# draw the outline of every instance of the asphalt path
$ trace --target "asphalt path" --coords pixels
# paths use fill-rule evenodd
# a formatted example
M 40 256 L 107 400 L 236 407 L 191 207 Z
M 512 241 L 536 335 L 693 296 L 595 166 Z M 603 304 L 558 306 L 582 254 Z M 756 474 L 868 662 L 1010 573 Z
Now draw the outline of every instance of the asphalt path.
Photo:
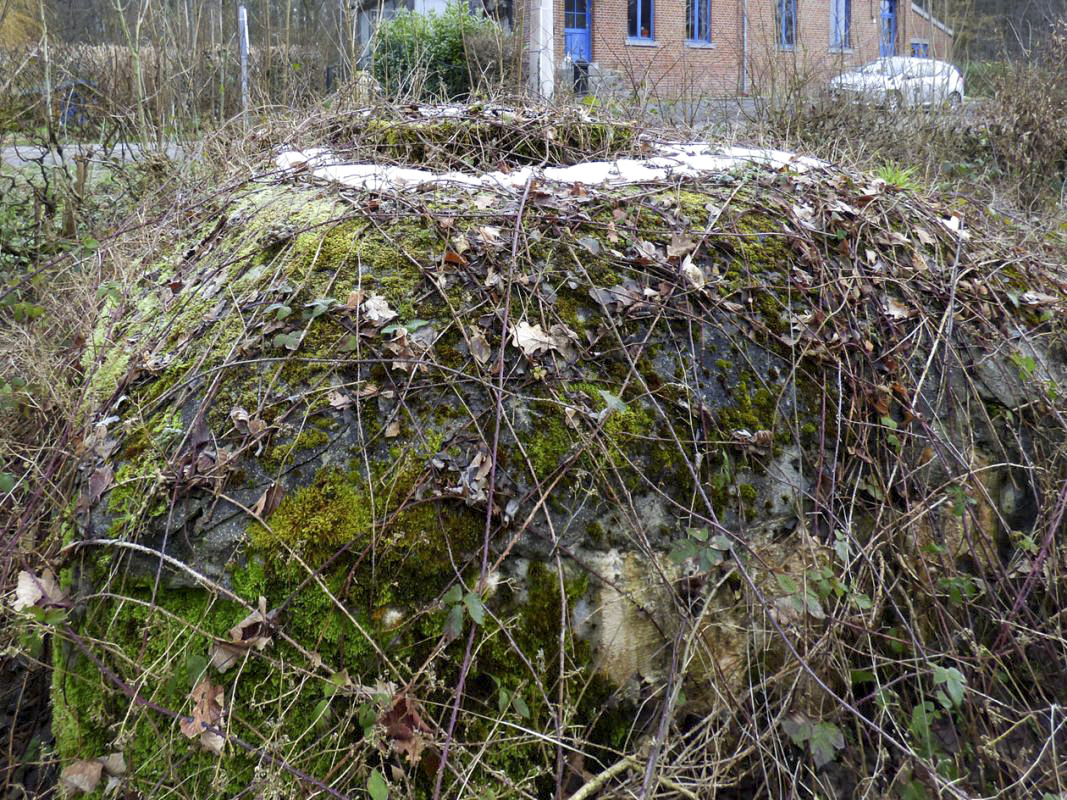
M 85 143 L 73 143 L 63 147 L 62 156 L 55 150 L 33 145 L 11 145 L 0 148 L 0 164 L 11 167 L 19 168 L 41 164 L 48 166 L 55 166 L 63 162 L 72 163 L 79 156 L 87 155 L 92 161 L 107 161 L 112 160 L 135 161 L 147 155 L 161 153 L 174 160 L 184 154 L 183 145 L 174 142 L 165 144 L 162 148 L 156 146 L 144 147 L 136 143 L 123 142 L 106 149 L 97 144 Z

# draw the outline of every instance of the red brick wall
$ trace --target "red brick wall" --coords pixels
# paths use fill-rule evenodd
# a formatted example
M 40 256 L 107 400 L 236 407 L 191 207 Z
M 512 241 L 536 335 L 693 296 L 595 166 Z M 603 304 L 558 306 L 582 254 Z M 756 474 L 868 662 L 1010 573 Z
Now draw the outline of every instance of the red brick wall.
M 686 0 L 656 0 L 654 11 L 654 42 L 637 44 L 627 41 L 627 0 L 593 0 L 593 58 L 601 64 L 621 72 L 625 88 L 645 91 L 653 95 L 678 97 L 694 94 L 732 95 L 737 93 L 741 58 L 740 11 L 737 0 L 712 0 L 711 30 L 712 46 L 694 46 L 686 41 Z
M 592 0 L 592 61 L 620 73 L 624 88 L 658 97 L 683 98 L 702 96 L 725 97 L 737 94 L 741 87 L 742 44 L 741 21 L 743 0 L 712 0 L 712 47 L 695 47 L 686 41 L 686 0 L 654 0 L 654 42 L 638 44 L 627 41 L 627 0 Z M 778 49 L 774 34 L 775 0 L 748 0 L 750 27 L 748 41 L 749 53 L 750 93 L 766 93 L 802 81 L 824 80 L 831 74 L 849 66 L 866 63 L 879 55 L 880 0 L 852 0 L 852 48 L 841 52 L 831 49 L 830 0 L 797 0 L 797 46 L 789 52 Z M 951 39 L 931 21 L 912 11 L 910 0 L 899 0 L 897 54 L 910 56 L 912 39 L 929 41 L 931 57 L 950 58 Z M 556 64 L 563 64 L 563 0 L 555 0 L 555 36 Z
M 771 91 L 805 81 L 820 81 L 845 68 L 866 63 L 878 57 L 880 50 L 880 0 L 852 0 L 851 47 L 844 50 L 831 49 L 830 0 L 797 0 L 798 10 L 797 45 L 790 52 L 777 48 L 774 33 L 774 0 L 750 0 L 753 46 L 751 60 L 755 92 Z M 930 42 L 930 57 L 950 58 L 951 41 L 949 37 L 931 21 L 914 12 L 910 0 L 900 0 L 898 7 L 896 55 L 911 55 L 911 39 L 919 39 Z

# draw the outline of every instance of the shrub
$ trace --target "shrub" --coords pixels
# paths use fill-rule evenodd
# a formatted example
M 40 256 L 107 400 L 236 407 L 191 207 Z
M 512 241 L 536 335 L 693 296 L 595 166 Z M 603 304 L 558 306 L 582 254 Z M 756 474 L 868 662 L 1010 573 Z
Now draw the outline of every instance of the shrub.
M 1018 176 L 1024 199 L 1034 200 L 1050 188 L 1058 190 L 1067 176 L 1067 82 L 1062 78 L 1067 72 L 1067 23 L 1061 23 L 1030 61 L 1016 63 L 994 81 L 995 101 L 989 125 L 990 137 L 997 159 L 1006 173 Z
M 487 41 L 499 41 L 506 36 L 498 24 L 489 18 L 469 14 L 465 3 L 451 2 L 443 14 L 429 13 L 423 14 L 405 10 L 382 22 L 378 29 L 372 59 L 372 73 L 389 97 L 419 100 L 460 100 L 468 98 L 479 83 L 479 77 L 487 72 L 481 68 Z M 472 50 L 467 43 L 481 43 L 474 50 L 475 58 L 468 57 Z

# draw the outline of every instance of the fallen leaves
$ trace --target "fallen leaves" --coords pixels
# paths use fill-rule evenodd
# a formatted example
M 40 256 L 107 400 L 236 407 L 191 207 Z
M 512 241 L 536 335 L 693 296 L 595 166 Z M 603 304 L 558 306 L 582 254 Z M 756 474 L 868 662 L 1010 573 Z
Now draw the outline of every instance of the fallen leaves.
M 404 695 L 396 697 L 388 710 L 379 718 L 379 722 L 383 727 L 386 735 L 395 751 L 405 756 L 410 764 L 415 764 L 419 762 L 428 743 L 424 735 L 431 731 L 422 718 L 417 704 Z
M 60 786 L 69 791 L 89 793 L 96 789 L 100 781 L 103 770 L 103 764 L 98 760 L 81 760 L 73 762 L 63 769 L 60 775 Z
M 768 450 L 773 444 L 774 437 L 772 431 L 763 429 L 752 432 L 745 429 L 732 431 L 733 442 L 744 447 L 760 450 Z
M 915 310 L 892 297 L 888 297 L 884 304 L 884 312 L 891 318 L 899 320 L 907 319 L 915 314 Z
M 327 395 L 327 399 L 331 407 L 338 410 L 343 410 L 352 406 L 354 402 L 350 396 L 338 390 L 331 390 Z
M 276 482 L 272 482 L 261 495 L 253 507 L 253 512 L 259 519 L 264 520 L 268 518 L 277 508 L 280 504 L 285 494 L 285 487 Z
M 67 765 L 61 772 L 59 778 L 60 787 L 68 793 L 90 793 L 96 790 L 102 778 L 106 774 L 108 778 L 104 793 L 109 793 L 119 785 L 126 772 L 126 762 L 122 752 L 113 752 L 107 756 L 94 759 L 77 760 Z
M 487 451 L 479 450 L 465 469 L 461 471 L 459 485 L 450 490 L 472 503 L 483 503 L 487 501 L 488 478 L 492 465 L 491 457 Z
M 569 361 L 574 360 L 577 356 L 574 345 L 578 338 L 574 331 L 564 325 L 559 323 L 552 325 L 549 331 L 545 332 L 540 324 L 531 324 L 526 321 L 520 321 L 511 330 L 513 344 L 528 358 L 532 360 L 536 357 L 554 349 Z
M 64 607 L 69 605 L 66 595 L 59 586 L 54 573 L 49 568 L 45 568 L 39 576 L 24 570 L 19 572 L 17 582 L 16 595 L 13 605 L 15 611 L 23 611 L 30 608 Z
M 373 295 L 362 303 L 361 309 L 365 319 L 372 325 L 379 327 L 384 326 L 398 316 L 397 312 L 390 308 L 386 299 L 380 295 Z
M 78 501 L 78 508 L 80 512 L 85 512 L 92 508 L 111 487 L 114 482 L 114 473 L 110 464 L 105 464 L 96 469 L 90 476 L 87 488 Z
M 671 240 L 666 249 L 667 255 L 669 260 L 674 260 L 685 257 L 696 251 L 698 243 L 688 236 L 681 233 L 676 232 L 672 234 Z
M 251 416 L 247 410 L 241 407 L 236 407 L 230 411 L 230 418 L 238 432 L 244 435 L 258 436 L 264 432 L 267 428 L 267 423 L 257 417 Z
M 225 744 L 225 737 L 213 729 L 218 727 L 223 720 L 225 693 L 223 687 L 212 683 L 209 678 L 204 678 L 195 686 L 190 694 L 193 707 L 191 716 L 181 719 L 179 726 L 182 734 L 189 739 L 199 738 L 203 748 L 216 754 L 221 754 Z
M 691 258 L 687 255 L 684 260 L 681 267 L 681 272 L 692 289 L 699 291 L 705 287 L 706 283 L 706 278 L 703 272 L 700 268 L 693 264 Z
M 229 641 L 219 640 L 212 646 L 209 657 L 211 665 L 223 673 L 232 667 L 247 652 L 252 649 L 262 651 L 272 640 L 273 615 L 267 612 L 265 597 L 260 596 L 258 600 L 258 608 L 228 631 Z
M 491 356 L 491 349 L 487 339 L 484 334 L 479 331 L 475 331 L 472 335 L 470 341 L 470 351 L 472 356 L 479 365 L 485 365 L 489 360 Z

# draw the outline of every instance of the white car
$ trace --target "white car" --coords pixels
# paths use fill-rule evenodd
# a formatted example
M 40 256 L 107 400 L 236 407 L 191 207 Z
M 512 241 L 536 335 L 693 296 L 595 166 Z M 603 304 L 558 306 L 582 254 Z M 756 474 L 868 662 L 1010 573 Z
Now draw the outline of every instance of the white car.
M 830 80 L 829 89 L 836 98 L 884 106 L 889 109 L 908 107 L 935 107 L 956 110 L 962 106 L 964 97 L 964 83 L 960 72 L 948 63 L 932 59 L 912 57 L 883 57 L 860 68 L 842 74 Z

